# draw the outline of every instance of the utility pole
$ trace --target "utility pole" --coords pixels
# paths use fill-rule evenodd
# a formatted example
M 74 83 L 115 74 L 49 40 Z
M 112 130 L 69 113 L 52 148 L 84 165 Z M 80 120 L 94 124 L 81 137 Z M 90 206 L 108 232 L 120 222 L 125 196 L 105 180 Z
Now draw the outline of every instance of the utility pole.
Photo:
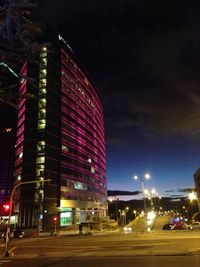
M 9 248 L 10 235 L 11 219 L 12 210 L 13 204 L 13 197 L 15 192 L 17 188 L 23 184 L 27 184 L 38 183 L 48 182 L 52 180 L 50 179 L 44 179 L 40 180 L 33 180 L 25 182 L 19 182 L 16 184 L 15 185 L 12 190 L 10 197 L 9 204 L 10 207 L 8 221 L 6 234 L 5 251 L 5 257 L 9 257 L 10 256 L 9 253 L 8 246 Z

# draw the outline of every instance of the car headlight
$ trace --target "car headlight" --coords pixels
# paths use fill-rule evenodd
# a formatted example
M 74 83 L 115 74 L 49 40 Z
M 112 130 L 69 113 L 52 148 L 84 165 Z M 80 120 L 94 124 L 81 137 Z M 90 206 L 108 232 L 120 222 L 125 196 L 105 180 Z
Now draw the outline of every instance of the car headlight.
M 126 226 L 122 229 L 125 231 L 132 231 L 132 228 L 127 226 Z

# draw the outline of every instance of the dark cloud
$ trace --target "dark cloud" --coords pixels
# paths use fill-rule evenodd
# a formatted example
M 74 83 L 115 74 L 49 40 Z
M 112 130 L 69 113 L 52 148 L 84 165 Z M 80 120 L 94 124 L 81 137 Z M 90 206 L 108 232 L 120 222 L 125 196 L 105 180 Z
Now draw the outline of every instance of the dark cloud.
M 188 193 L 190 193 L 194 191 L 196 189 L 192 188 L 184 188 L 182 189 L 178 189 L 179 192 Z
M 64 35 L 95 81 L 99 90 L 104 106 L 107 142 L 111 144 L 120 144 L 132 140 L 132 136 L 159 137 L 177 136 L 181 138 L 194 138 L 199 139 L 200 135 L 199 118 L 199 106 L 200 102 L 199 91 L 200 84 L 199 75 L 200 49 L 199 51 L 200 39 L 199 29 L 200 23 L 199 10 L 199 3 L 188 5 L 187 1 L 170 1 L 124 0 L 96 1 L 88 0 L 84 1 L 60 0 L 59 4 L 55 1 L 50 0 L 41 2 L 40 18 L 49 20 Z
M 185 197 L 185 194 L 187 194 L 192 192 L 196 189 L 192 188 L 176 188 L 178 189 L 167 190 L 165 191 L 166 195 L 174 198 Z
M 107 196 L 126 196 L 137 195 L 141 193 L 140 191 L 132 191 L 134 192 L 128 191 L 114 190 L 108 190 L 107 194 L 109 195 Z

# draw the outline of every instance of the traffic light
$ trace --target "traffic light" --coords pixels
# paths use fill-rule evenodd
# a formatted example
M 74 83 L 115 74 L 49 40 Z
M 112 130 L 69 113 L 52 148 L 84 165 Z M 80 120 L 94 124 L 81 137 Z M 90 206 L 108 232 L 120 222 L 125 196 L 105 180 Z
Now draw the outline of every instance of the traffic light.
M 0 208 L 0 216 L 8 216 L 10 211 L 10 204 L 8 203 L 2 203 L 1 207 Z
M 53 220 L 56 224 L 57 220 L 57 216 L 54 216 L 53 219 Z
M 3 205 L 3 208 L 5 212 L 8 212 L 10 209 L 10 205 L 7 203 Z

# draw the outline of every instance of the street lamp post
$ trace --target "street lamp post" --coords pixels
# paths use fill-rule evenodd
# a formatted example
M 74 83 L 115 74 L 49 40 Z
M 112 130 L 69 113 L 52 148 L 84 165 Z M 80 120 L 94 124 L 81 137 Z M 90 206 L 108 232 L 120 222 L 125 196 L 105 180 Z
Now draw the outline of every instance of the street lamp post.
M 135 175 L 133 178 L 135 179 L 133 180 L 140 180 L 141 182 L 141 186 L 143 194 L 144 206 L 144 210 L 146 216 L 147 207 L 146 209 L 146 206 L 145 195 L 144 180 L 137 177 L 139 176 Z M 150 176 L 147 172 L 144 176 L 145 179 L 148 180 L 150 179 Z
M 126 223 L 125 224 L 129 223 L 128 222 L 127 218 L 127 214 L 129 210 L 129 207 L 126 207 L 125 212 L 125 221 Z
M 13 198 L 15 191 L 19 186 L 23 184 L 40 183 L 51 181 L 51 179 L 43 179 L 41 180 L 33 180 L 25 182 L 19 182 L 16 184 L 15 185 L 12 190 L 11 193 L 9 201 L 9 205 L 10 207 L 8 219 L 6 234 L 5 247 L 5 257 L 9 257 L 10 255 L 9 256 L 8 246 L 9 248 L 10 234 L 11 218 L 12 209 L 13 205 Z
M 133 178 L 135 179 L 133 180 L 140 180 L 141 182 L 141 186 L 143 194 L 144 208 L 145 217 L 145 221 L 147 224 L 146 218 L 147 220 L 147 213 L 146 215 L 147 211 L 145 196 L 145 191 L 144 184 L 144 180 L 137 177 L 139 176 L 135 175 Z M 151 178 L 150 174 L 146 173 L 144 176 L 144 179 L 149 180 Z
M 117 226 L 119 224 L 118 211 L 118 200 L 116 197 L 115 202 L 115 206 L 116 216 Z
M 137 211 L 135 210 L 133 211 L 134 215 L 134 219 L 135 219 L 137 215 Z

